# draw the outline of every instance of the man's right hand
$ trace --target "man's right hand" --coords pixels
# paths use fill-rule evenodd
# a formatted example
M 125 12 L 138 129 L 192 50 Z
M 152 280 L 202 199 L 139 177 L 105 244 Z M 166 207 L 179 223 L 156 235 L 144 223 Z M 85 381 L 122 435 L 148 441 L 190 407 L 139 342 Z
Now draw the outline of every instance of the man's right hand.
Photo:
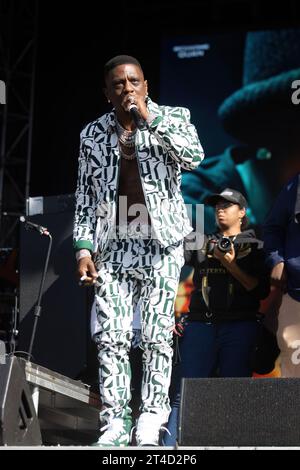
M 90 286 L 94 285 L 97 279 L 98 275 L 93 261 L 92 258 L 88 257 L 83 257 L 78 261 L 77 268 L 77 274 L 79 281 L 79 285 L 82 286 Z

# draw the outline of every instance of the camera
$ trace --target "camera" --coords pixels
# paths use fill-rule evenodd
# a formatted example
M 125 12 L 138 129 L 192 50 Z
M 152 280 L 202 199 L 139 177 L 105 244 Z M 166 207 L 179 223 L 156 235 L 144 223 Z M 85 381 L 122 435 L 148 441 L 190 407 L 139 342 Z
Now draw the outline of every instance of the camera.
M 222 252 L 226 253 L 230 251 L 231 249 L 232 243 L 230 239 L 230 238 L 224 236 L 218 241 L 217 245 L 218 249 Z
M 202 251 L 202 255 L 212 257 L 216 246 L 221 252 L 226 253 L 230 252 L 232 245 L 233 245 L 236 255 L 237 256 L 244 256 L 246 251 L 255 246 L 260 250 L 263 246 L 263 241 L 256 239 L 253 235 L 255 234 L 250 233 L 251 237 L 249 237 L 249 230 L 247 234 L 242 233 L 232 239 L 228 238 L 230 237 L 223 236 L 219 238 L 213 235 L 206 238 L 206 242 Z
M 210 239 L 207 244 L 207 247 L 206 254 L 212 256 L 214 251 L 215 245 L 221 252 L 225 253 L 229 252 L 231 249 L 232 243 L 229 237 L 224 236 L 219 239 Z

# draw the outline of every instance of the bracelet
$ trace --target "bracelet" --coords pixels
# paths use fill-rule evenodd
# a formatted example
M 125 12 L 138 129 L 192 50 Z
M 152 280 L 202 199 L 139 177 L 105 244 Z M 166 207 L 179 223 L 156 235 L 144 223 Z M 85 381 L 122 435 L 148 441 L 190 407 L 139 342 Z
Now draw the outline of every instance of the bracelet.
M 75 255 L 77 262 L 82 258 L 87 257 L 91 258 L 91 254 L 89 250 L 87 249 L 81 249 L 77 251 L 76 251 Z

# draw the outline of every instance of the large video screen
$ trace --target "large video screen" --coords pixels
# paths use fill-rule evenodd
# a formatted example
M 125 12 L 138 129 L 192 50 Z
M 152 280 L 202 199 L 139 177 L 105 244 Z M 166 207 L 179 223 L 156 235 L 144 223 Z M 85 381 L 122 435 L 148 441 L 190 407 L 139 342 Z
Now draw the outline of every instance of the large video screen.
M 299 125 L 300 95 L 300 29 L 237 32 L 163 38 L 161 50 L 161 71 L 160 104 L 178 105 L 190 108 L 192 121 L 196 127 L 206 155 L 205 160 L 195 172 L 184 173 L 182 188 L 186 203 L 202 203 L 207 194 L 220 191 L 226 187 L 235 188 L 244 194 L 249 204 L 248 215 L 251 223 L 257 226 L 262 224 L 279 190 L 299 169 L 300 146 L 299 141 L 300 129 Z M 205 207 L 205 232 L 211 232 L 215 227 L 213 210 Z

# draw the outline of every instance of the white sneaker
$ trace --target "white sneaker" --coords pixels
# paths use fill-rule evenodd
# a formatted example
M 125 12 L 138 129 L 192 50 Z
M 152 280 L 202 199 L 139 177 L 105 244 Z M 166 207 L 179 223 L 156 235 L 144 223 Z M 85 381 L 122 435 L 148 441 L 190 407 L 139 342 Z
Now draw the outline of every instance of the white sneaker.
M 104 431 L 104 432 L 97 442 L 92 445 L 98 447 L 112 447 L 116 446 L 119 447 L 123 447 L 128 446 L 130 438 L 131 423 L 131 419 L 114 418 L 111 422 L 100 429 L 100 431 Z
M 136 440 L 137 446 L 158 446 L 159 444 L 160 431 L 166 429 L 162 425 L 162 419 L 160 415 L 148 412 L 146 412 L 141 414 L 137 422 L 136 433 Z

